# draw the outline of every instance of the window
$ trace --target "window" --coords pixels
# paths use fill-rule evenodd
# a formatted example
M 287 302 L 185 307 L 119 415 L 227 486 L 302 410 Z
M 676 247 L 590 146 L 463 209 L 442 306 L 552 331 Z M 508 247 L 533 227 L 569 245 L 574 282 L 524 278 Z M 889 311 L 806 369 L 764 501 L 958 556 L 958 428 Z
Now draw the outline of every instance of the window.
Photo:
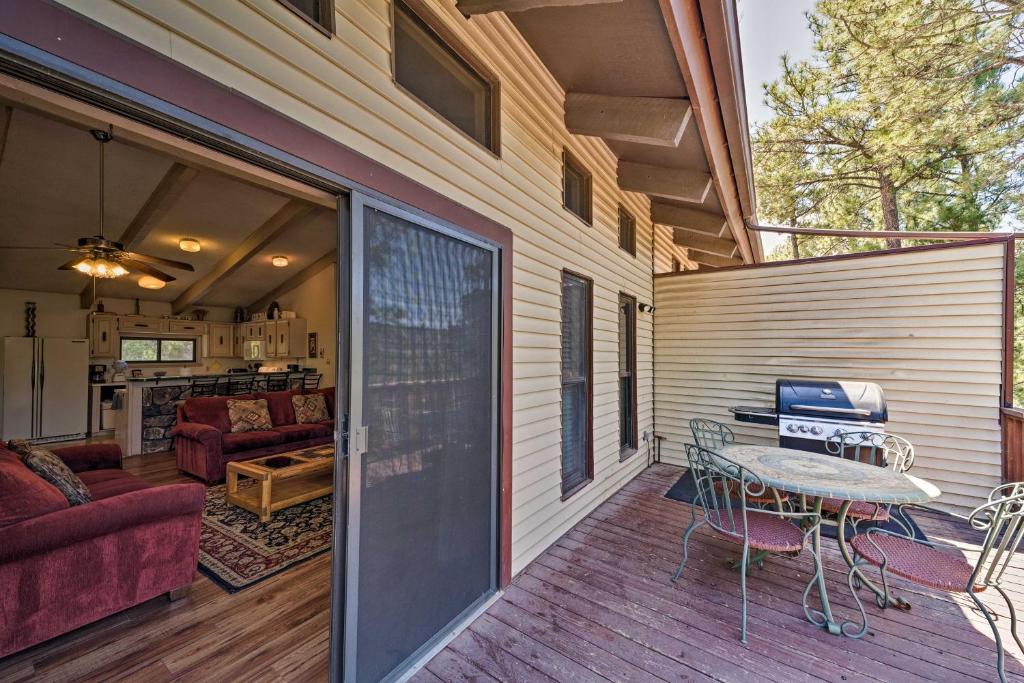
M 457 128 L 493 152 L 498 153 L 497 94 L 496 79 L 489 76 L 474 59 L 467 57 L 468 51 L 453 49 L 454 39 L 447 40 L 423 20 L 427 12 L 418 13 L 402 0 L 395 0 L 393 26 L 393 64 L 395 82 Z
M 562 281 L 562 343 L 561 356 L 562 422 L 561 431 L 562 485 L 563 500 L 588 484 L 593 476 L 592 425 L 592 280 L 564 270 Z
M 636 233 L 635 220 L 631 214 L 620 206 L 619 209 L 619 247 L 634 257 L 636 256 Z
M 635 297 L 620 293 L 618 321 L 619 333 L 619 360 L 618 364 L 619 382 L 620 447 L 621 457 L 627 457 L 636 452 L 638 447 L 637 430 L 637 403 L 636 388 L 637 384 L 636 371 L 636 319 L 637 303 Z
M 592 190 L 592 182 L 591 175 L 568 150 L 563 150 L 563 206 L 590 225 L 592 218 L 591 200 Z
M 153 337 L 137 338 L 122 337 L 120 341 L 121 347 L 120 359 L 133 363 L 196 363 L 196 340 L 179 338 L 157 338 Z
M 308 22 L 323 33 L 331 36 L 334 32 L 334 0 L 277 0 L 283 5 Z

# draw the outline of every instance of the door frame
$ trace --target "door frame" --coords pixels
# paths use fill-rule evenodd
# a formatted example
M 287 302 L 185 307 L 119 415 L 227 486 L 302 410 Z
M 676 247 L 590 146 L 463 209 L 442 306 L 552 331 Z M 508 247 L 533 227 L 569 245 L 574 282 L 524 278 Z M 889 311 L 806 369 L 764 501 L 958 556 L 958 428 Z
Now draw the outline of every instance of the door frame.
M 277 186 L 285 193 L 314 188 L 305 199 L 319 204 L 355 191 L 387 202 L 412 214 L 494 243 L 499 249 L 499 338 L 498 495 L 499 529 L 497 554 L 499 590 L 511 583 L 512 499 L 512 302 L 513 234 L 507 227 L 288 117 L 147 48 L 83 18 L 66 8 L 41 0 L 23 0 L 17 3 L 0 3 L 0 94 L 18 106 L 39 111 L 85 127 L 112 126 L 136 144 L 173 154 L 178 149 L 193 164 L 269 186 Z M 330 649 L 331 669 L 335 671 L 338 635 L 332 628 Z M 332 590 L 332 611 L 337 597 Z

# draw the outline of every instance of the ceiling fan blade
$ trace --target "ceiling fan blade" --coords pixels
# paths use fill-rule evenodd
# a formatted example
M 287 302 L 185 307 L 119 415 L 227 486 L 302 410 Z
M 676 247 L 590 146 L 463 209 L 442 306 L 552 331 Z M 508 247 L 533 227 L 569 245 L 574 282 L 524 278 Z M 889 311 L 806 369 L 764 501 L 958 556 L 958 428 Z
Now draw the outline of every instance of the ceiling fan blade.
M 142 262 L 150 264 L 194 272 L 194 268 L 191 264 L 184 262 L 131 252 L 120 252 L 124 258 L 132 259 L 138 262 Z
M 65 245 L 55 246 L 24 246 L 0 245 L 0 249 L 11 250 L 77 250 L 77 248 Z
M 122 257 L 118 261 L 127 268 L 136 270 L 146 275 L 148 275 L 167 283 L 177 280 L 174 276 L 169 275 L 141 261 L 131 258 Z

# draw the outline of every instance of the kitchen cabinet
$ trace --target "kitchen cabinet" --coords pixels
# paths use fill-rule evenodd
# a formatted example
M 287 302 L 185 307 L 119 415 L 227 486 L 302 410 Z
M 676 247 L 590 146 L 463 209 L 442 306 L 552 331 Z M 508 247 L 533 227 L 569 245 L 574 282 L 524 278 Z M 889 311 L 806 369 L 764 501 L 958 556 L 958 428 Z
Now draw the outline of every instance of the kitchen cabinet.
M 267 321 L 251 321 L 253 322 L 244 323 L 245 333 L 245 338 L 250 340 L 255 339 L 264 339 Z
M 209 330 L 208 357 L 223 358 L 228 358 L 233 357 L 234 353 L 233 337 L 234 335 L 233 326 L 229 323 L 209 323 Z
M 114 314 L 95 313 L 90 316 L 87 333 L 89 339 L 90 355 L 94 357 L 115 358 L 119 356 L 119 350 L 117 346 L 117 318 Z
M 169 320 L 160 318 L 152 318 L 140 316 L 120 316 L 118 319 L 118 328 L 121 333 L 128 332 L 147 332 L 151 333 L 168 332 Z
M 232 325 L 232 357 L 241 358 L 244 356 L 244 343 L 246 340 L 246 323 L 237 323 Z
M 303 319 L 288 319 L 284 320 L 270 321 L 267 324 L 266 347 L 266 358 L 305 358 L 307 354 L 307 321 Z
M 204 322 L 181 320 L 167 320 L 167 331 L 171 333 L 200 335 L 207 334 L 208 330 L 208 324 Z

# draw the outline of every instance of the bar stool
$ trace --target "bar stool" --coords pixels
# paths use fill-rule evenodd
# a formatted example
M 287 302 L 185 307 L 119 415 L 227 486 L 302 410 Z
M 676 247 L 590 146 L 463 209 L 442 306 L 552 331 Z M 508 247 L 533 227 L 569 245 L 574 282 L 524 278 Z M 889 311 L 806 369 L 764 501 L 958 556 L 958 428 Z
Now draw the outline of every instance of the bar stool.
M 266 391 L 270 392 L 281 391 L 285 391 L 289 389 L 289 373 L 268 373 L 266 377 Z
M 191 384 L 191 397 L 211 397 L 217 395 L 217 387 L 219 378 L 215 376 L 209 377 L 197 377 L 192 379 Z
M 312 391 L 318 389 L 322 376 L 320 373 L 312 374 L 314 373 L 306 373 L 302 379 L 302 387 L 304 391 Z
M 250 374 L 240 374 L 236 375 L 229 375 L 225 395 L 234 396 L 251 393 L 253 390 L 254 376 Z

